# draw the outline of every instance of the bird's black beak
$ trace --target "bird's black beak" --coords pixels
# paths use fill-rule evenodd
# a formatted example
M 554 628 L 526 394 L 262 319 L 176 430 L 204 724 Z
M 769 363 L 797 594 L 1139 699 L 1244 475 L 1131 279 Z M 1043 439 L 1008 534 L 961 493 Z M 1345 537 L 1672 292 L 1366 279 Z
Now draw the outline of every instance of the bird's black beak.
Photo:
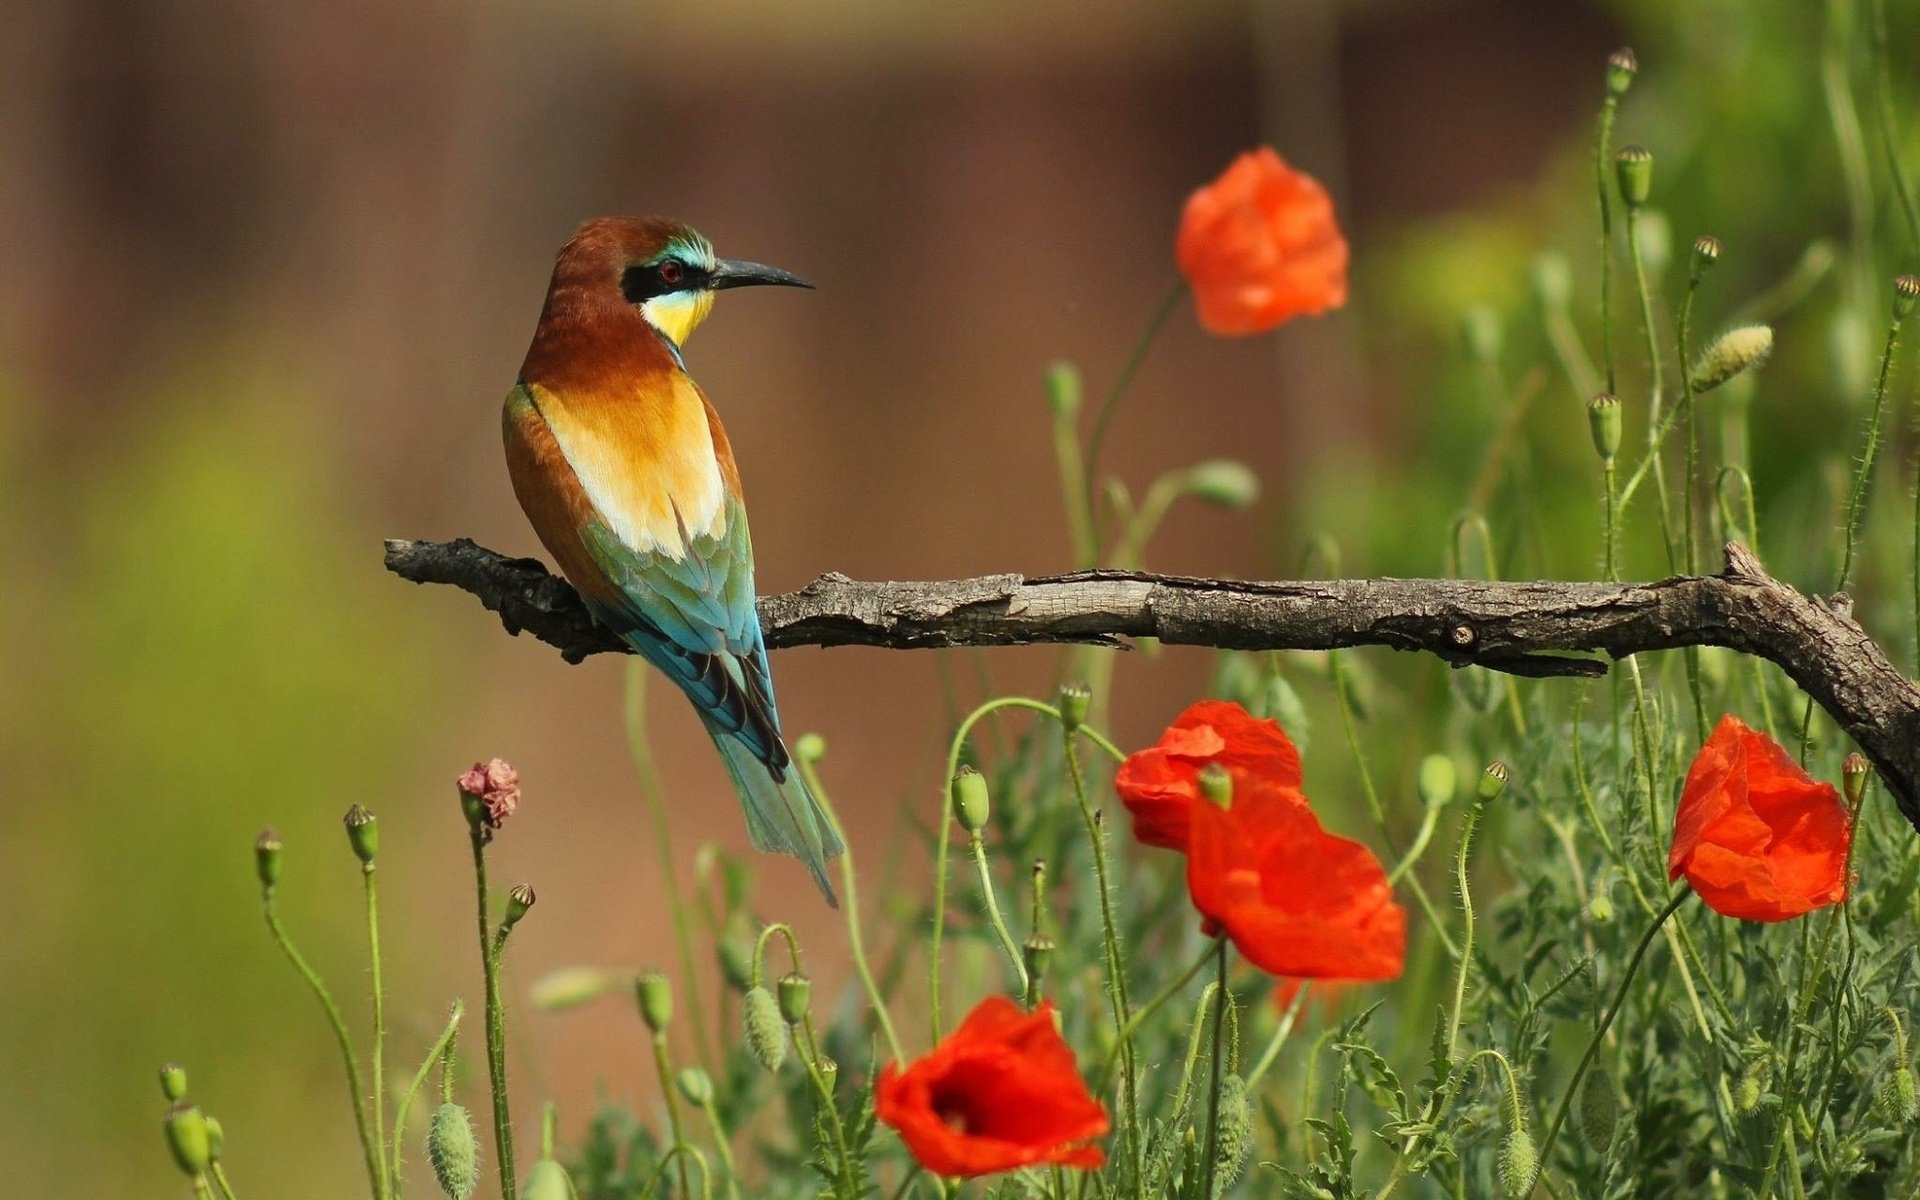
M 708 287 L 713 290 L 750 286 L 773 285 L 807 288 L 812 289 L 814 285 L 802 277 L 776 267 L 743 260 L 719 259 L 707 277 Z

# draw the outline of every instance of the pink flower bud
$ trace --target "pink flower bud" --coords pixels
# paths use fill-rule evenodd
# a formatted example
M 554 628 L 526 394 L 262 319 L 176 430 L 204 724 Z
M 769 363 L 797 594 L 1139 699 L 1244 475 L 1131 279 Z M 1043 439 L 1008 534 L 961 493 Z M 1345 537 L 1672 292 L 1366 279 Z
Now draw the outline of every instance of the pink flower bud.
M 488 828 L 497 829 L 517 808 L 520 801 L 519 778 L 516 769 L 502 759 L 494 758 L 478 764 L 457 779 L 457 786 L 462 794 L 479 800 L 482 810 L 481 816 Z

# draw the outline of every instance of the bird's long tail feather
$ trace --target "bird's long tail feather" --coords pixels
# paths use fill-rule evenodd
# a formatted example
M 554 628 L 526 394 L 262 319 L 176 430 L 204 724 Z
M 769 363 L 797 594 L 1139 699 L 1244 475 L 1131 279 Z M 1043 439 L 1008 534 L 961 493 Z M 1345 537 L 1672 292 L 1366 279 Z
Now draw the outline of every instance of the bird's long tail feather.
M 837 900 L 827 872 L 827 859 L 842 853 L 843 846 L 832 825 L 806 785 L 796 765 L 786 765 L 783 780 L 776 780 L 767 765 L 736 734 L 708 727 L 743 805 L 753 846 L 761 850 L 792 855 L 804 863 L 829 904 L 837 908 Z

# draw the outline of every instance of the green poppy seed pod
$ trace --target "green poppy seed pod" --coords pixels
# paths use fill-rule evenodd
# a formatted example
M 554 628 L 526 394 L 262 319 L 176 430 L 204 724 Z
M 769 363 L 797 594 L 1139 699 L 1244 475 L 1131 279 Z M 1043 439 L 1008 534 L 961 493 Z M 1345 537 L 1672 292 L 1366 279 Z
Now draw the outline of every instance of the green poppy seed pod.
M 1600 393 L 1587 403 L 1590 430 L 1594 446 L 1604 464 L 1610 464 L 1616 460 L 1622 438 L 1622 417 L 1621 404 L 1617 397 L 1610 393 Z
M 751 984 L 753 945 L 750 939 L 736 932 L 722 938 L 717 947 L 717 956 L 723 979 L 732 990 L 744 992 Z
M 619 981 L 617 976 L 599 968 L 587 966 L 569 966 L 555 969 L 537 978 L 528 992 L 535 1007 L 543 1011 L 558 1011 L 578 1007 L 597 999 L 611 990 Z
M 1692 372 L 1692 386 L 1695 393 L 1703 393 L 1713 389 L 1742 373 L 1763 366 L 1773 350 L 1774 334 L 1770 326 L 1757 324 L 1738 327 L 1722 334 L 1709 345 Z
M 1858 807 L 1871 769 L 1867 760 L 1857 751 L 1850 753 L 1844 761 L 1842 768 L 1843 785 L 1847 802 L 1850 807 Z
M 431 1116 L 427 1140 L 427 1154 L 432 1171 L 444 1194 L 452 1200 L 467 1200 L 475 1189 L 478 1176 L 478 1146 L 467 1111 L 459 1104 L 450 1101 L 440 1105 Z
M 193 1104 L 182 1102 L 171 1106 L 164 1120 L 164 1129 L 171 1153 L 182 1171 L 191 1178 L 197 1178 L 205 1173 L 212 1161 L 209 1131 L 201 1110 Z
M 1604 892 L 1599 892 L 1592 897 L 1587 906 L 1587 914 L 1590 920 L 1597 924 L 1608 924 L 1613 920 L 1616 910 L 1611 898 Z
M 1773 1061 L 1771 1051 L 1763 1047 L 1748 1062 L 1737 1082 L 1734 1092 L 1736 1112 L 1742 1115 L 1750 1114 L 1758 1108 L 1771 1080 Z
M 1091 689 L 1083 681 L 1064 684 L 1059 691 L 1058 700 L 1062 723 L 1069 733 L 1084 724 L 1090 711 L 1092 695 Z
M 1487 305 L 1476 305 L 1467 309 L 1462 319 L 1462 336 L 1465 347 L 1474 360 L 1491 365 L 1499 358 L 1503 345 L 1503 326 L 1498 312 Z
M 646 971 L 637 976 L 634 983 L 637 1002 L 644 1021 L 650 1030 L 657 1034 L 664 1033 L 671 1022 L 674 1007 L 673 994 L 670 982 L 665 975 L 657 971 Z
M 1260 488 L 1258 477 L 1251 468 L 1240 462 L 1226 459 L 1203 461 L 1189 469 L 1185 478 L 1186 493 L 1208 504 L 1227 509 L 1245 509 L 1258 499 Z
M 1650 198 L 1654 158 L 1650 151 L 1640 145 L 1629 145 L 1620 149 L 1615 156 L 1616 175 L 1618 187 L 1624 202 L 1630 210 L 1638 209 Z
M 1920 301 L 1920 277 L 1913 274 L 1903 274 L 1895 279 L 1892 313 L 1895 323 L 1902 322 L 1914 311 L 1916 301 Z
M 263 889 L 272 890 L 281 878 L 283 846 L 274 829 L 267 828 L 259 834 L 254 845 L 257 876 Z
M 703 1108 L 714 1100 L 714 1090 L 711 1078 L 705 1070 L 697 1066 L 690 1066 L 681 1070 L 676 1077 L 676 1085 L 681 1094 L 689 1103 Z
M 778 1007 L 783 1020 L 790 1026 L 800 1025 L 808 1016 L 810 1009 L 811 980 L 803 974 L 793 972 L 782 977 L 777 984 Z
M 542 1159 L 537 1161 L 525 1180 L 519 1194 L 523 1200 L 576 1200 L 577 1195 L 569 1175 L 562 1164 L 553 1159 Z
M 1696 285 L 1717 261 L 1721 253 L 1722 247 L 1720 241 L 1711 235 L 1702 235 L 1695 240 L 1693 245 L 1690 270 L 1690 281 Z
M 1554 250 L 1536 256 L 1531 271 L 1531 280 L 1536 300 L 1540 308 L 1548 312 L 1558 312 L 1566 309 L 1570 300 L 1572 288 L 1571 268 L 1565 255 Z
M 1912 1122 L 1920 1105 L 1916 1098 L 1916 1084 L 1912 1071 L 1904 1066 L 1897 1066 L 1876 1091 L 1873 1102 L 1874 1111 L 1886 1124 L 1898 1127 Z
M 159 1069 L 159 1080 L 164 1098 L 170 1103 L 182 1100 L 187 1092 L 187 1078 L 185 1068 L 176 1062 L 168 1062 Z
M 817 1060 L 817 1067 L 826 1085 L 827 1090 L 831 1092 L 835 1086 L 839 1069 L 839 1065 L 836 1059 L 823 1055 Z
M 1514 1200 L 1519 1200 L 1527 1194 L 1538 1163 L 1537 1149 L 1529 1132 L 1523 1125 L 1510 1131 L 1503 1142 L 1499 1158 L 1499 1168 L 1504 1194 Z
M 1202 796 L 1209 802 L 1223 809 L 1231 809 L 1234 788 L 1231 774 L 1217 762 L 1209 762 L 1200 768 L 1197 779 Z
M 824 759 L 827 749 L 824 737 L 816 732 L 808 731 L 796 738 L 791 747 L 794 758 L 809 765 L 816 764 Z
M 355 802 L 345 814 L 344 823 L 351 847 L 355 855 L 364 866 L 371 866 L 378 851 L 378 833 L 377 818 L 361 804 Z
M 1051 409 L 1056 418 L 1063 421 L 1073 421 L 1080 412 L 1082 401 L 1081 379 L 1076 366 L 1072 363 L 1064 360 L 1057 360 L 1048 366 L 1045 377 L 1045 384 Z
M 1254 1113 L 1244 1079 L 1235 1073 L 1222 1076 L 1218 1102 L 1219 1112 L 1216 1169 L 1216 1179 L 1221 1192 L 1230 1187 L 1240 1176 L 1254 1141 Z
M 1607 59 L 1605 80 L 1608 95 L 1616 100 L 1624 95 L 1629 89 L 1637 73 L 1637 58 L 1630 48 L 1622 47 L 1611 54 Z
M 950 800 L 954 817 L 969 834 L 979 833 L 987 826 L 990 816 L 989 789 L 985 778 L 971 766 L 962 766 L 950 783 Z
M 514 886 L 509 892 L 508 902 L 503 923 L 504 929 L 510 930 L 530 911 L 537 899 L 534 889 L 529 885 L 523 883 Z
M 1605 1071 L 1595 1066 L 1583 1079 L 1578 1101 L 1577 1121 L 1583 1137 L 1594 1151 L 1603 1151 L 1611 1144 L 1618 1121 L 1618 1106 L 1611 1080 Z
M 745 993 L 743 1003 L 745 1041 L 752 1056 L 770 1072 L 777 1072 L 785 1058 L 788 1042 L 788 1025 L 773 994 L 763 986 L 754 986 Z
M 1478 799 L 1482 802 L 1490 802 L 1499 798 L 1503 793 L 1509 781 L 1509 769 L 1503 761 L 1495 760 L 1487 765 L 1478 782 L 1476 792 Z
M 1458 782 L 1456 767 L 1449 756 L 1438 754 L 1431 754 L 1424 757 L 1419 765 L 1416 778 L 1416 789 L 1424 805 L 1430 808 L 1441 808 L 1452 802 L 1456 794 Z
M 205 1116 L 204 1121 L 207 1129 L 208 1139 L 208 1150 L 210 1163 L 217 1163 L 221 1160 L 224 1150 L 224 1132 L 223 1128 L 217 1119 L 211 1116 Z
M 1056 948 L 1054 941 L 1046 935 L 1037 933 L 1030 936 L 1023 944 L 1022 950 L 1024 963 L 1030 979 L 1039 980 L 1044 978 Z

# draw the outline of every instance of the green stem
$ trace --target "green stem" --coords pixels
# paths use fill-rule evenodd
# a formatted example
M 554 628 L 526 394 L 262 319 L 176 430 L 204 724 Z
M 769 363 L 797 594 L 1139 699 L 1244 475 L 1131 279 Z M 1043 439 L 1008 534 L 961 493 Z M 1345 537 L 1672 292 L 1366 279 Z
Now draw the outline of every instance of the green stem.
M 1227 981 L 1227 957 L 1225 941 L 1220 941 L 1216 950 L 1218 992 L 1216 998 L 1210 1072 L 1209 1114 L 1205 1142 L 1203 1184 L 1200 1194 L 1202 1200 L 1213 1200 L 1218 1152 L 1224 1035 L 1228 1005 L 1231 1001 Z
M 504 1012 L 499 979 L 499 964 L 490 935 L 488 889 L 485 856 L 488 830 L 484 822 L 476 818 L 468 818 L 476 885 L 478 940 L 483 969 L 485 996 L 485 1034 L 496 1151 L 503 1200 L 514 1200 L 517 1190 L 506 1074 Z
M 1304 1006 L 1311 986 L 1310 981 L 1300 980 L 1295 994 L 1289 1003 L 1266 1047 L 1245 1080 L 1248 1091 L 1253 1092 L 1256 1084 L 1272 1066 L 1290 1035 Z
M 192 1186 L 196 1200 L 214 1200 L 214 1193 L 205 1173 L 194 1176 Z
M 1649 947 L 1666 922 L 1693 893 L 1689 887 L 1677 892 L 1655 918 L 1638 942 L 1602 1021 L 1590 1039 L 1571 1079 L 1562 1095 L 1538 1149 L 1538 1161 L 1527 1186 L 1518 1193 L 1526 1196 L 1539 1181 L 1549 1160 L 1554 1141 L 1579 1090 L 1582 1079 L 1624 1002 L 1627 991 Z
M 895 1061 L 904 1061 L 904 1055 L 881 992 L 873 976 L 866 954 L 859 916 L 859 901 L 851 843 L 819 778 L 813 761 L 797 758 L 797 765 L 805 782 L 818 802 L 832 830 L 846 848 L 839 857 L 850 953 L 858 975 L 873 1007 L 875 1017 Z
M 1619 582 L 1617 545 L 1617 472 L 1614 460 L 1608 458 L 1603 464 L 1604 504 L 1604 561 L 1605 579 L 1609 582 Z
M 1850 490 L 1844 528 L 1844 556 L 1836 591 L 1847 591 L 1850 582 L 1869 489 L 1880 443 L 1890 375 L 1902 322 L 1897 315 L 1890 323 L 1882 354 L 1874 393 L 1872 410 L 1864 447 Z
M 222 1200 L 238 1200 L 221 1164 L 217 1161 L 210 1164 L 210 1171 L 215 1185 Z
M 1110 422 L 1119 400 L 1139 368 L 1165 322 L 1186 292 L 1187 285 L 1183 277 L 1167 292 L 1134 346 L 1095 418 L 1088 440 L 1085 457 L 1087 484 L 1089 488 L 1097 484 L 1100 455 Z M 1092 496 L 1089 490 L 1086 503 L 1091 507 Z
M 1226 940 L 1226 934 L 1222 933 L 1215 936 L 1189 968 L 1134 1011 L 1127 1025 L 1120 1030 L 1113 1049 L 1109 1053 L 1098 1076 L 1099 1084 L 1095 1091 L 1105 1091 L 1110 1082 L 1114 1067 L 1120 1057 L 1121 1047 L 1128 1044 L 1145 1020 L 1180 992 L 1211 962 Z
M 1638 294 L 1641 319 L 1646 338 L 1649 363 L 1649 452 L 1659 504 L 1662 534 L 1670 569 L 1678 569 L 1677 550 L 1673 537 L 1671 509 L 1664 469 L 1658 446 L 1663 410 L 1663 370 L 1652 306 L 1652 291 L 1646 275 L 1639 239 L 1636 208 L 1628 207 L 1626 214 L 1626 236 Z
M 464 1001 L 455 1000 L 447 1024 L 430 1049 L 396 1107 L 390 1147 L 391 1161 L 390 1173 L 395 1197 L 399 1197 L 402 1190 L 401 1164 L 408 1114 L 416 1097 L 422 1089 L 435 1064 L 446 1060 L 456 1037 L 459 1024 L 464 1014 Z
M 1610 92 L 1605 96 L 1597 122 L 1594 159 L 1602 241 L 1600 268 L 1600 307 L 1606 392 L 1616 393 L 1616 364 L 1611 319 L 1611 283 L 1612 235 L 1611 176 L 1612 166 L 1611 135 L 1618 99 Z
M 1018 984 L 1016 991 L 1023 996 L 1028 995 L 1030 984 L 1022 952 L 1012 937 L 1005 923 L 996 899 L 992 878 L 981 834 L 976 831 L 970 834 L 970 851 L 977 870 L 984 908 L 994 932 L 1008 958 Z
M 1889 175 L 1907 225 L 1910 243 L 1909 254 L 1920 258 L 1920 207 L 1899 159 L 1899 143 L 1892 92 L 1887 26 L 1884 0 L 1873 0 L 1871 19 L 1871 35 L 1875 81 L 1875 97 L 1882 148 L 1887 161 Z
M 851 1195 L 857 1190 L 854 1185 L 857 1174 L 846 1139 L 844 1125 L 831 1088 L 820 1069 L 818 1046 L 810 1014 L 806 1014 L 802 1019 L 800 1044 L 803 1049 L 802 1060 L 828 1117 L 828 1124 L 833 1134 L 837 1156 L 840 1165 L 841 1185 Z
M 728 1133 L 711 1095 L 701 1106 L 707 1121 L 726 1173 L 726 1192 L 730 1200 L 737 1200 L 739 1193 L 737 1168 L 732 1153 Z
M 1683 570 L 1689 574 L 1698 572 L 1695 507 L 1698 482 L 1698 443 L 1691 363 L 1690 340 L 1691 315 L 1700 277 L 1697 269 L 1690 272 L 1689 282 L 1676 326 L 1676 345 L 1678 356 L 1679 408 L 1685 429 L 1683 486 Z M 1705 742 L 1709 729 L 1701 676 L 1699 646 L 1688 646 L 1683 654 L 1699 739 Z
M 1477 800 L 1469 806 L 1464 820 L 1456 858 L 1456 879 L 1463 918 L 1460 960 L 1448 1029 L 1447 1057 L 1450 1062 L 1455 1054 L 1468 983 L 1471 974 L 1475 921 L 1468 870 L 1471 844 L 1483 804 Z
M 1092 488 L 1089 484 L 1086 464 L 1082 457 L 1076 422 L 1079 404 L 1080 380 L 1077 372 L 1070 364 L 1055 365 L 1049 377 L 1049 388 L 1054 394 L 1053 436 L 1057 471 L 1060 481 L 1075 566 L 1088 569 L 1098 565 L 1100 543 L 1095 524 Z
M 690 1144 L 684 1133 L 679 1105 L 673 1081 L 665 1030 L 655 1030 L 651 1038 L 653 1061 L 666 1108 L 671 1143 L 674 1149 L 690 1148 Z M 677 1164 L 682 1196 L 691 1196 L 690 1178 L 685 1158 L 680 1157 Z
M 373 1137 L 365 1105 L 364 1089 L 357 1060 L 353 1052 L 349 1034 L 340 1011 L 321 978 L 292 944 L 278 916 L 273 888 L 263 888 L 262 898 L 264 918 L 274 940 L 321 1004 L 334 1035 L 344 1064 L 358 1135 L 362 1145 L 370 1187 L 379 1195 L 381 1175 L 378 1146 Z
M 377 1147 L 386 1145 L 384 1053 L 385 1028 L 382 965 L 379 932 L 376 864 L 370 861 L 362 865 L 363 873 L 371 971 L 373 1041 L 371 1058 L 373 1135 Z M 386 1161 L 383 1156 L 380 1165 L 379 1195 L 384 1198 L 392 1194 L 392 1182 Z

